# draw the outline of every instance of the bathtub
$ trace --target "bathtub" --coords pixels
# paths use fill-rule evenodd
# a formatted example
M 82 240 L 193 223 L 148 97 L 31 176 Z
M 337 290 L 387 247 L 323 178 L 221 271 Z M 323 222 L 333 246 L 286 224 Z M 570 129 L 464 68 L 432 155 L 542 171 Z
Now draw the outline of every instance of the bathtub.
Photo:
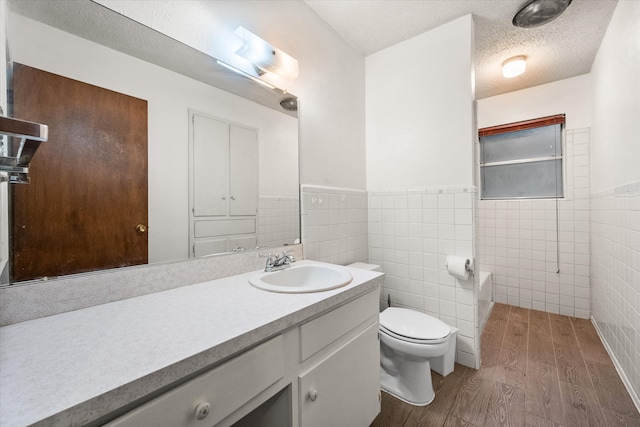
M 482 334 L 484 327 L 493 307 L 492 288 L 492 275 L 490 272 L 480 271 L 479 276 L 478 311 L 479 329 L 480 335 Z

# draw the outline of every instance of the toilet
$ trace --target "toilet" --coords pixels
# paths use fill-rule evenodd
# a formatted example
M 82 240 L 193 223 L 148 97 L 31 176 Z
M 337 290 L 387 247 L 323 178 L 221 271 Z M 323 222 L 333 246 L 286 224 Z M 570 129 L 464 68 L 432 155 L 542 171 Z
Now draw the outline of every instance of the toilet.
M 382 389 L 392 395 L 410 404 L 418 406 L 425 406 L 432 402 L 435 397 L 431 377 L 431 369 L 443 376 L 453 373 L 457 330 L 447 325 L 439 319 L 424 313 L 405 308 L 389 307 L 383 311 L 380 315 L 381 385 Z
M 449 326 L 440 320 L 428 314 L 405 308 L 389 307 L 381 311 L 379 320 L 380 354 L 380 374 L 382 390 L 407 403 L 418 406 L 425 406 L 432 402 L 435 397 L 431 377 L 431 369 L 443 376 L 449 375 L 454 369 L 457 329 Z M 381 271 L 380 266 L 364 263 L 354 263 L 350 267 Z

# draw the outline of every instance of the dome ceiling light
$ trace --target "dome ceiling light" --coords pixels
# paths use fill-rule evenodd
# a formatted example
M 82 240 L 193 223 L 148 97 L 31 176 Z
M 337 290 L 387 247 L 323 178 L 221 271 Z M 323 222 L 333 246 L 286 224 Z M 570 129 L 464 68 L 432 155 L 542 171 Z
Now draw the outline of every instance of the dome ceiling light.
M 553 20 L 562 14 L 568 7 L 571 4 L 572 0 L 533 0 L 516 13 L 512 21 L 513 25 L 522 28 L 532 28 L 541 26 Z
M 518 56 L 507 59 L 503 64 L 503 76 L 506 78 L 511 78 L 516 77 L 524 73 L 526 69 L 526 60 L 525 56 Z

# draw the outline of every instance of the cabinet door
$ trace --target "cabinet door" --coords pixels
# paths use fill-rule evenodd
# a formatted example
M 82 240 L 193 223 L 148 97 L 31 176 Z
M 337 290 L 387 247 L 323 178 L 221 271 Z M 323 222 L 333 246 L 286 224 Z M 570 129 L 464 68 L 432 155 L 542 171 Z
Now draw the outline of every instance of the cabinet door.
M 216 216 L 227 215 L 229 176 L 229 135 L 228 124 L 222 121 L 194 114 L 193 119 L 193 177 L 193 216 Z
M 233 216 L 248 215 L 256 215 L 257 211 L 258 187 L 258 139 L 256 130 L 234 125 L 230 125 L 230 154 L 229 158 L 230 170 L 230 191 L 229 214 Z
M 348 427 L 369 426 L 380 411 L 379 395 L 380 391 L 380 373 L 378 327 L 377 321 L 305 373 L 299 377 L 300 427 Z

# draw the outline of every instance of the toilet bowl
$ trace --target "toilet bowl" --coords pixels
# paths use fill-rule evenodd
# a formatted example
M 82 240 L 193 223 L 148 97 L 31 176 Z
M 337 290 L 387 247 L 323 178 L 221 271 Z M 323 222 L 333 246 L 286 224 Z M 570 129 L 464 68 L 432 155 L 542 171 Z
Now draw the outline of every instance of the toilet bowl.
M 454 367 L 456 334 L 458 330 L 450 327 L 438 319 L 425 313 L 403 308 L 389 307 L 380 314 L 381 388 L 388 393 L 412 405 L 425 406 L 432 402 L 435 397 L 431 377 L 431 369 L 444 376 L 452 372 Z
M 431 369 L 444 377 L 453 372 L 455 359 L 457 328 L 449 326 L 435 317 L 414 310 L 389 306 L 381 312 L 379 321 L 380 351 L 380 377 L 382 390 L 412 405 L 425 406 L 432 402 L 435 397 L 431 377 Z M 382 272 L 381 268 L 377 265 L 358 262 L 347 266 L 349 267 Z M 381 293 L 381 308 L 389 300 Z

